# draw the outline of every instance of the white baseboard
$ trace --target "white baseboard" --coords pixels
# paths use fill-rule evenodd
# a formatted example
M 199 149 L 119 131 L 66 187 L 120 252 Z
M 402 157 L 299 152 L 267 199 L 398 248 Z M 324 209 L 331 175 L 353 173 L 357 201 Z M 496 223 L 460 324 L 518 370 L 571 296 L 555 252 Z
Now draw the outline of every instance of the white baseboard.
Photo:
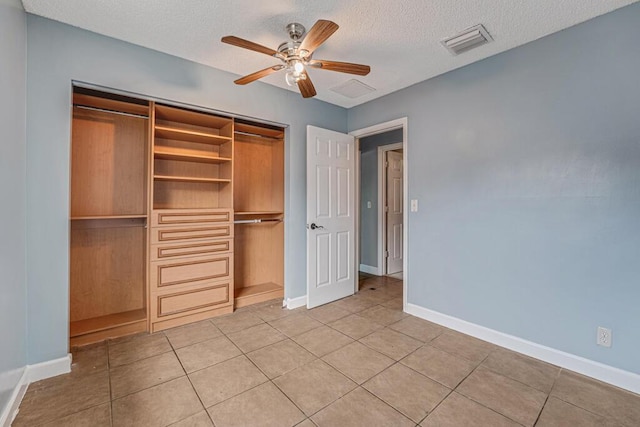
M 29 384 L 38 381 L 71 372 L 71 353 L 66 356 L 58 359 L 26 366 L 23 368 L 21 377 L 16 385 L 9 401 L 5 409 L 0 415 L 0 427 L 9 427 L 15 418 L 18 412 L 19 406 L 25 394 Z
M 407 313 L 497 345 L 558 366 L 573 371 L 633 392 L 640 394 L 640 375 L 613 367 L 578 356 L 532 342 L 447 315 L 412 304 L 407 304 L 405 309 Z
M 29 383 L 30 383 L 53 377 L 70 372 L 71 368 L 72 357 L 70 353 L 67 356 L 60 358 L 27 366 L 28 378 Z
M 308 305 L 307 304 L 307 296 L 305 295 L 300 297 L 294 298 L 288 298 L 284 301 L 283 302 L 283 306 L 284 306 L 288 309 L 294 309 Z
M 28 378 L 27 368 L 23 367 L 15 372 L 19 374 L 19 378 L 13 389 L 11 396 L 0 416 L 0 427 L 9 427 L 15 418 L 20 404 L 28 386 L 27 376 Z M 14 378 L 13 381 L 15 381 L 15 376 L 11 374 L 10 376 Z M 10 389 L 11 386 L 6 387 Z
M 370 274 L 377 275 L 382 275 L 379 271 L 378 267 L 375 267 L 363 264 L 359 264 L 359 271 Z

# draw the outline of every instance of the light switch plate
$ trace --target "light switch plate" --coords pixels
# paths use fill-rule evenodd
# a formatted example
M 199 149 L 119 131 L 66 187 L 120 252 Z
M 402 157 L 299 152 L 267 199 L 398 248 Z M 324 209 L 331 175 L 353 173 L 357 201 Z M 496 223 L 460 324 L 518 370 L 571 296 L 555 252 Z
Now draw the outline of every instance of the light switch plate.
M 411 204 L 410 208 L 411 212 L 418 212 L 418 200 L 416 199 L 412 199 L 410 204 Z

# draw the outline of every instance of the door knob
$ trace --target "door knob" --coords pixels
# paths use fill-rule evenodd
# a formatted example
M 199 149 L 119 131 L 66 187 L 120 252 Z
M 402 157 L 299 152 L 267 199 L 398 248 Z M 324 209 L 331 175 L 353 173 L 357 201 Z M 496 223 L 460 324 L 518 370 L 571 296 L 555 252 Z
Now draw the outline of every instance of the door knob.
M 319 226 L 314 223 L 311 223 L 309 227 L 309 228 L 313 230 L 318 229 L 324 229 L 324 227 L 323 226 Z

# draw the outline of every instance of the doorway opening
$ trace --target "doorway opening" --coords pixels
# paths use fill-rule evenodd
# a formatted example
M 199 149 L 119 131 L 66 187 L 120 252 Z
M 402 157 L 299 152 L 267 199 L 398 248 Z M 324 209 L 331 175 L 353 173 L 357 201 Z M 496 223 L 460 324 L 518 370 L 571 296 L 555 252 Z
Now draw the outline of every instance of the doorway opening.
M 357 152 L 356 163 L 356 207 L 358 211 L 356 217 L 356 265 L 359 271 L 359 279 L 355 291 L 368 287 L 370 283 L 390 283 L 402 280 L 403 306 L 406 306 L 407 272 L 407 246 L 406 229 L 407 215 L 405 207 L 407 200 L 407 175 L 406 164 L 407 118 L 402 118 L 349 133 L 357 138 L 356 147 Z

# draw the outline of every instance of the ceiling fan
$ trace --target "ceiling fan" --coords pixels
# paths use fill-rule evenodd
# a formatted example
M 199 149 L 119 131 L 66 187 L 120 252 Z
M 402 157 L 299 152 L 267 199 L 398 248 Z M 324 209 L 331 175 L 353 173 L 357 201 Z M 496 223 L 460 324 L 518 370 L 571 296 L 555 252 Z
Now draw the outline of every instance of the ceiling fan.
M 366 65 L 317 59 L 312 58 L 314 51 L 332 35 L 340 27 L 333 22 L 326 20 L 318 20 L 306 34 L 304 26 L 298 23 L 291 23 L 285 26 L 291 40 L 283 43 L 275 50 L 235 36 L 226 36 L 221 39 L 222 42 L 268 55 L 280 59 L 283 63 L 272 66 L 237 79 L 235 83 L 239 85 L 247 84 L 281 70 L 286 70 L 285 78 L 288 85 L 292 86 L 297 85 L 303 97 L 307 99 L 316 95 L 316 90 L 307 72 L 307 68 L 315 68 L 364 76 L 370 72 L 370 67 Z

